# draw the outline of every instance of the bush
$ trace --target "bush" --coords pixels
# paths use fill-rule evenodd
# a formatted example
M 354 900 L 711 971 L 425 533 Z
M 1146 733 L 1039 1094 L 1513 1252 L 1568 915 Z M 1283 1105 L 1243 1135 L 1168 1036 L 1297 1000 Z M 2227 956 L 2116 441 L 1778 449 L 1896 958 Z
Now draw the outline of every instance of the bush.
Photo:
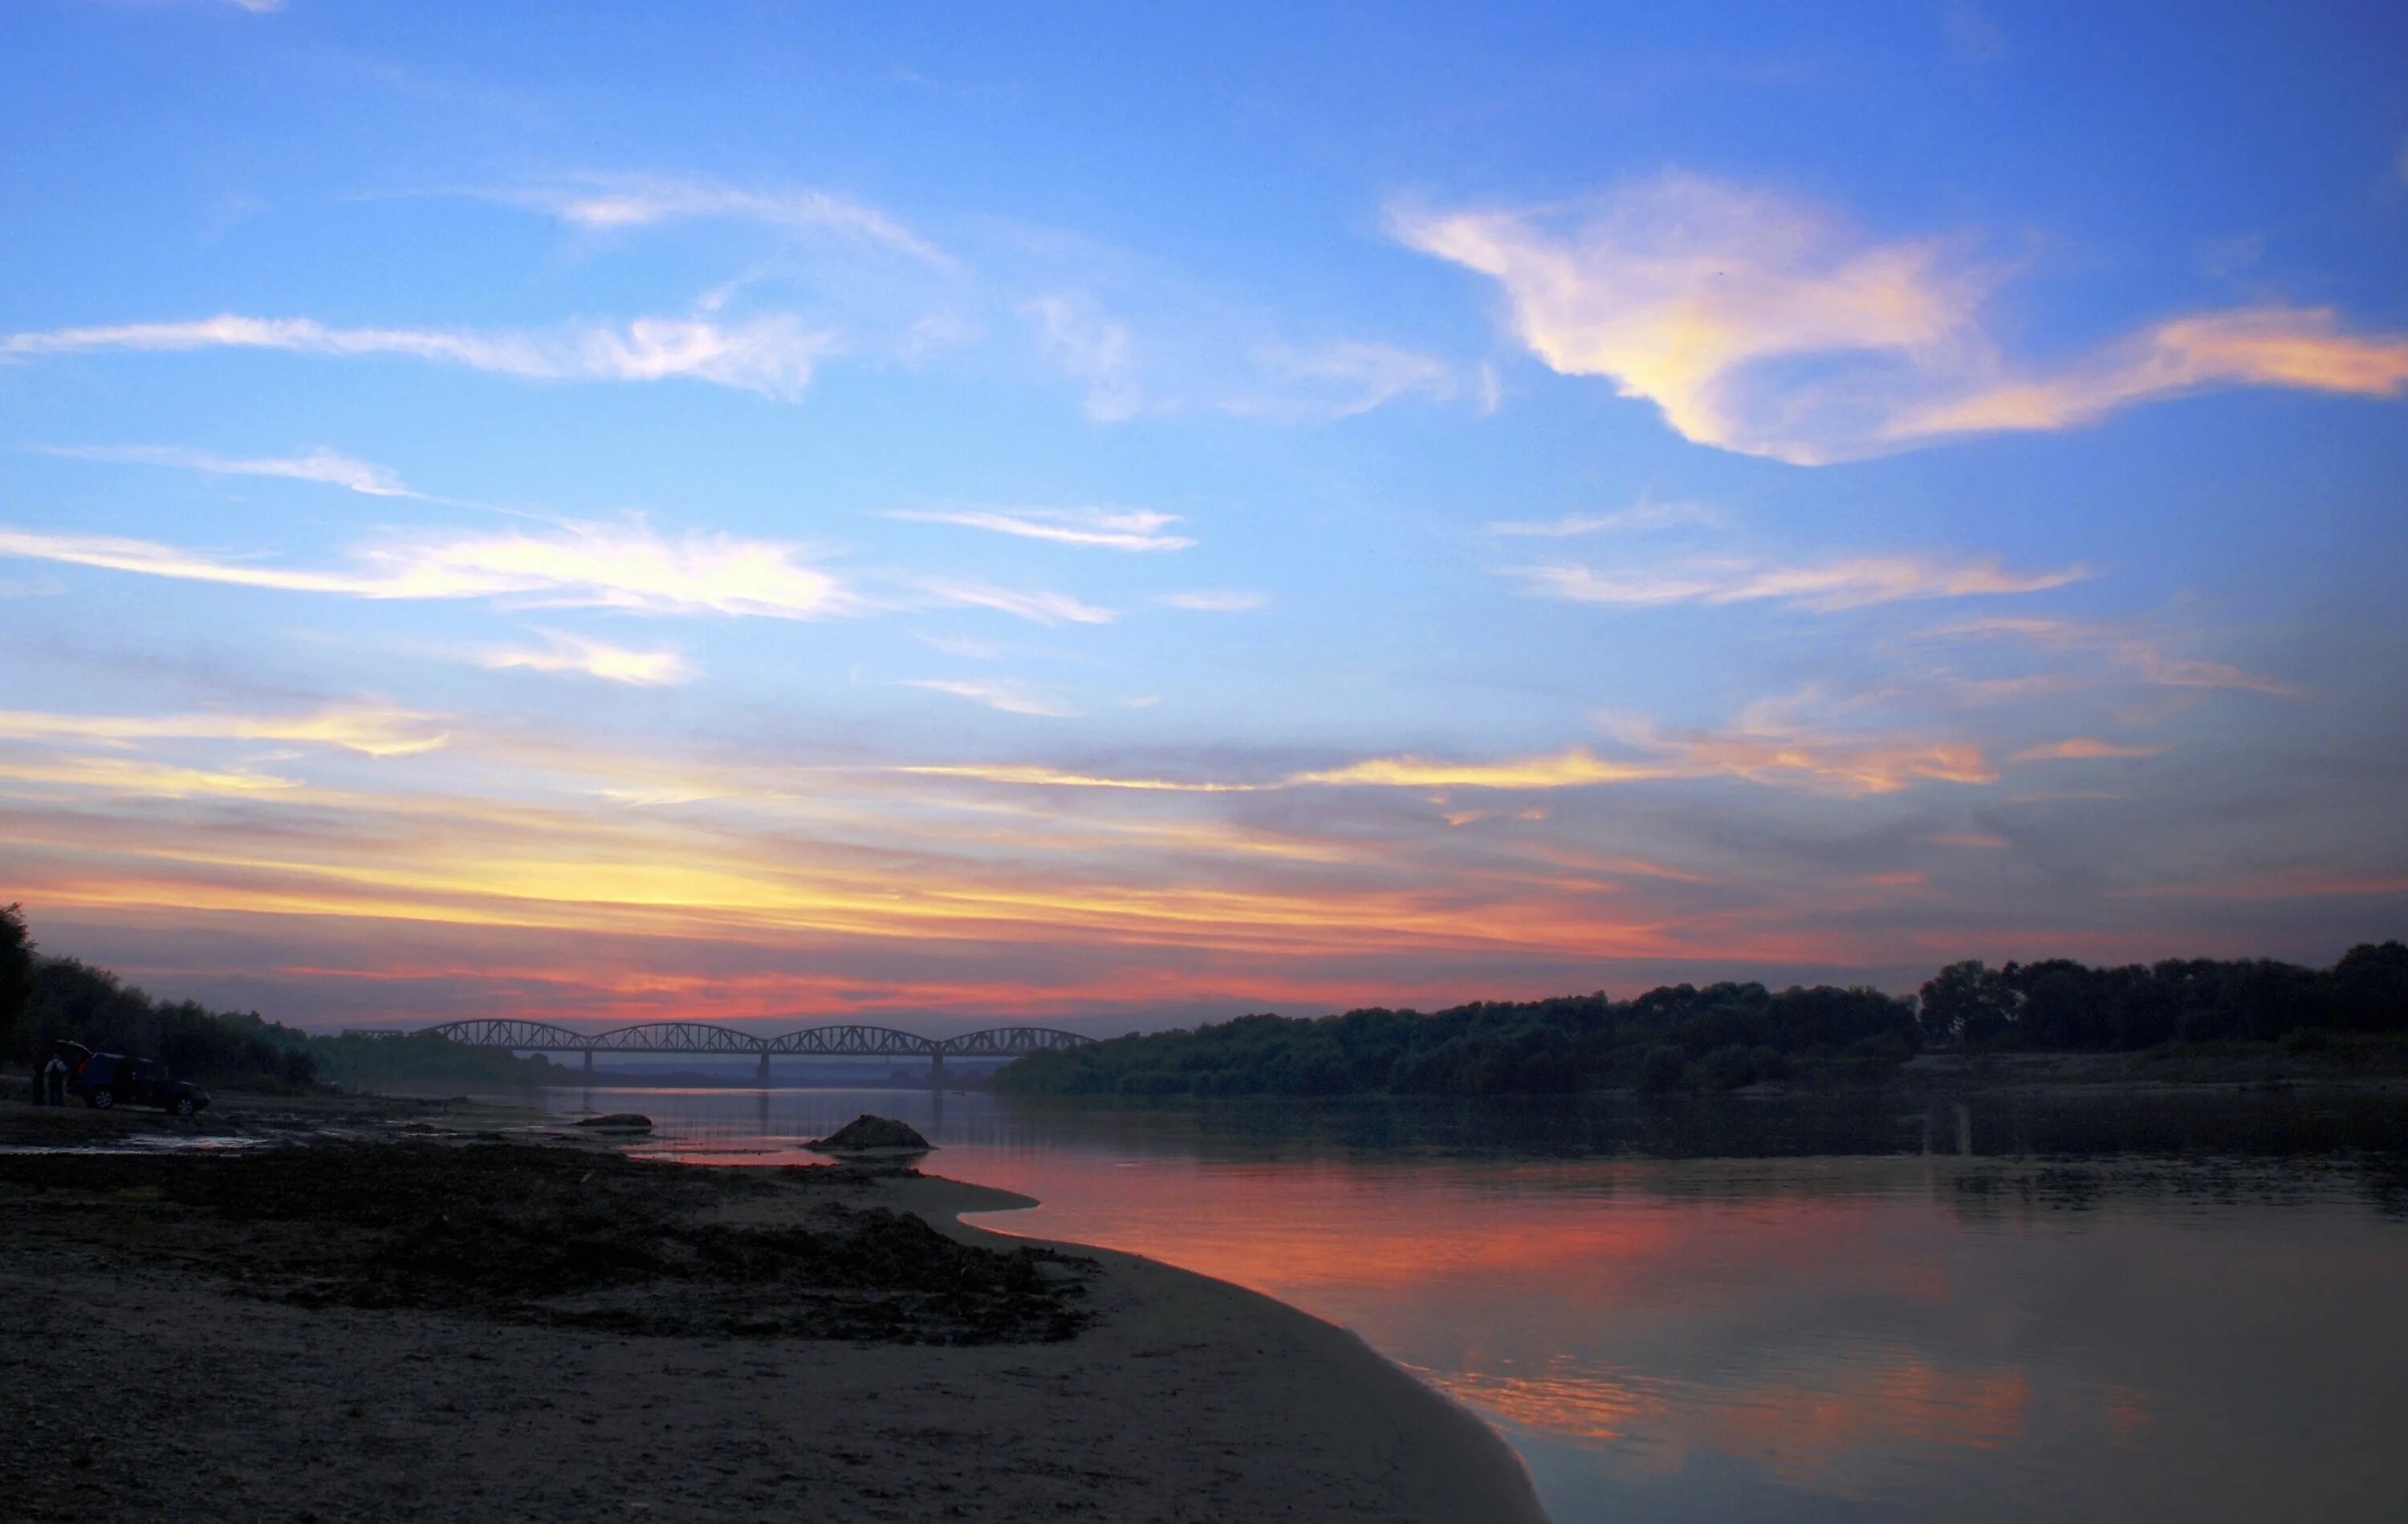
M 98 1050 L 121 1051 L 157 1058 L 176 1075 L 215 1085 L 292 1091 L 308 1089 L 319 1082 L 311 1038 L 299 1030 L 266 1021 L 256 1013 L 211 1012 L 190 1001 L 163 1005 L 111 974 L 71 959 L 47 959 L 37 962 L 26 1027 L 36 1050 L 64 1039 Z
M 1721 1047 L 1708 1054 L 1699 1063 L 1702 1083 L 1709 1089 L 1717 1091 L 1734 1090 L 1751 1083 L 1757 1077 L 1756 1064 L 1751 1050 L 1734 1044 Z
M 1666 1094 L 1683 1088 L 1687 1080 L 1687 1060 L 1682 1049 L 1675 1045 L 1661 1045 L 1648 1050 L 1641 1059 L 1639 1070 L 1637 1088 L 1642 1094 Z

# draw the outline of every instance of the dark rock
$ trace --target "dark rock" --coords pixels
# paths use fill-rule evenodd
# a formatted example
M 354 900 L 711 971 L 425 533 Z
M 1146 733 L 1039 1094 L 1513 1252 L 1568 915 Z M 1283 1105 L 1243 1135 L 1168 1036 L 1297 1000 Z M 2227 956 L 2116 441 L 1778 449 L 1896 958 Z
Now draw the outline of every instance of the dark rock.
M 617 1113 L 583 1118 L 572 1125 L 588 1128 L 633 1131 L 650 1131 L 653 1125 L 651 1118 L 641 1114 L 632 1113 Z
M 934 1147 L 911 1126 L 898 1120 L 865 1114 L 825 1138 L 812 1140 L 806 1146 L 832 1150 L 905 1149 L 925 1152 Z

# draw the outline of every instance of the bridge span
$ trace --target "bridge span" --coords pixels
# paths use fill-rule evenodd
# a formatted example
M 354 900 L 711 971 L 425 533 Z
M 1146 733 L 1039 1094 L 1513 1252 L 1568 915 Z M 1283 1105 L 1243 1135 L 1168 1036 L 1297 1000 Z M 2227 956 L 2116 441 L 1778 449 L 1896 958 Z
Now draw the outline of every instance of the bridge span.
M 1024 1026 L 990 1028 L 940 1040 L 884 1026 L 853 1023 L 819 1025 L 767 1036 L 713 1024 L 678 1021 L 643 1023 L 587 1033 L 549 1023 L 508 1018 L 480 1018 L 442 1023 L 421 1029 L 354 1029 L 349 1035 L 378 1039 L 430 1035 L 465 1046 L 524 1052 L 580 1052 L 590 1072 L 595 1053 L 625 1053 L 757 1056 L 759 1076 L 767 1079 L 772 1056 L 926 1058 L 933 1080 L 941 1076 L 945 1059 L 1016 1059 L 1028 1053 L 1073 1047 L 1095 1039 L 1063 1030 Z

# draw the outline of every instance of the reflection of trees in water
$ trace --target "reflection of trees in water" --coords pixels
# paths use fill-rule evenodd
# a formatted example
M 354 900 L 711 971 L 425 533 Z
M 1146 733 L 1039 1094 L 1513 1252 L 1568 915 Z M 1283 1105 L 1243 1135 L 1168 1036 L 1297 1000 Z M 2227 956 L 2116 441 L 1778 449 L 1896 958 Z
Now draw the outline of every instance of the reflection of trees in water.
M 2408 1218 L 2408 1156 L 2393 1154 L 2368 1161 L 2360 1177 L 2364 1196 L 2371 1206 L 2388 1217 Z
M 1957 1098 L 1877 1089 L 1819 1096 L 1522 1098 L 1511 1101 L 1367 1098 L 1081 1103 L 997 1098 L 995 1118 L 1028 1140 L 1137 1152 L 1243 1157 L 1267 1151 L 1326 1155 L 1405 1152 L 1517 1158 L 1636 1157 L 1686 1159 L 1936 1154 L 1990 1158 L 2226 1155 L 2270 1159 L 2408 1153 L 2408 1109 L 2389 1094 L 2272 1090 L 2175 1094 L 2103 1090 L 2089 1092 L 1989 1092 Z
M 2041 1211 L 2081 1212 L 2146 1199 L 2175 1206 L 2298 1205 L 2372 1194 L 2371 1173 L 2361 1161 L 2343 1157 L 2266 1158 L 2207 1157 L 2115 1161 L 2102 1160 L 2023 1163 L 1982 1163 L 1954 1177 L 1954 1212 L 1968 1222 L 1994 1221 Z
M 1986 1157 L 2166 1155 L 2187 1157 L 2300 1158 L 2408 1151 L 2408 1108 L 2387 1091 L 2270 1088 L 2177 1092 L 2100 1088 L 2095 1090 L 2067 1090 L 1991 1092 L 1965 1098 L 1971 1118 L 1971 1153 Z

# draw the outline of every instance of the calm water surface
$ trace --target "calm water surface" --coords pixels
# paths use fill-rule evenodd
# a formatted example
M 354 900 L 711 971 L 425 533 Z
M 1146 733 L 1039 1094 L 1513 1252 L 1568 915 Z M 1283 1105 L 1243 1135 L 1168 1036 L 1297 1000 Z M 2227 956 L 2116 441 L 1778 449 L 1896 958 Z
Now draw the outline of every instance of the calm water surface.
M 1040 1207 L 982 1219 L 999 1231 L 1110 1245 L 1249 1286 L 1341 1324 L 1486 1416 L 1525 1456 L 1556 1520 L 1937 1519 L 2396 1519 L 2407 1516 L 2408 1183 L 2387 1154 L 2333 1149 L 2391 1139 L 2398 1105 L 2257 1102 L 2146 1117 L 2029 1106 L 1875 1117 L 1745 1108 L 1739 1114 L 1342 1106 L 1082 1111 L 913 1091 L 595 1090 L 549 1092 L 559 1111 L 642 1109 L 659 1122 L 657 1152 L 703 1162 L 777 1162 L 863 1110 L 907 1118 L 943 1146 L 931 1170 L 1038 1197 Z

